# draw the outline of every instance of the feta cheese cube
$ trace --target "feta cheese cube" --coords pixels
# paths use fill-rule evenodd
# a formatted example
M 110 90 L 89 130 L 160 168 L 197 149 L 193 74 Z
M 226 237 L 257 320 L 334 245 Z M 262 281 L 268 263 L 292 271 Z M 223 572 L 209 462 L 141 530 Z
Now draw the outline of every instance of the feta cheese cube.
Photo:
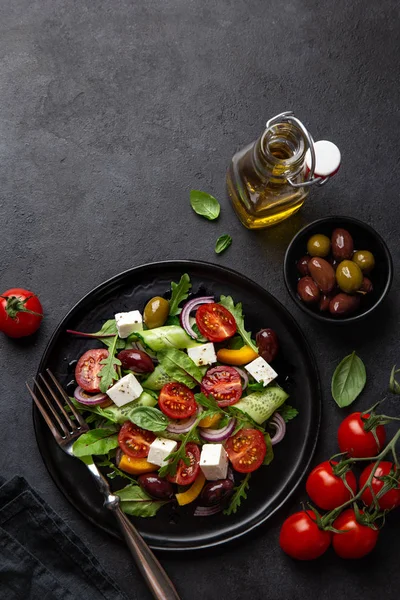
M 218 360 L 217 359 L 213 343 L 207 343 L 187 349 L 188 355 L 197 366 L 210 365 Z
M 262 382 L 265 388 L 271 381 L 275 379 L 278 375 L 274 370 L 262 357 L 259 357 L 253 361 L 244 367 L 254 378 L 258 382 Z
M 123 339 L 127 338 L 130 334 L 136 331 L 142 331 L 143 327 L 142 314 L 137 310 L 133 311 L 120 313 L 115 314 L 115 319 L 119 337 Z
M 200 467 L 202 472 L 206 479 L 212 481 L 227 478 L 228 462 L 228 456 L 222 444 L 203 444 L 200 459 Z
M 149 453 L 147 459 L 150 463 L 152 463 L 161 467 L 165 465 L 167 461 L 165 460 L 170 454 L 176 450 L 177 446 L 177 442 L 166 438 L 157 437 L 150 446 Z
M 130 373 L 119 380 L 107 391 L 107 394 L 116 405 L 120 407 L 138 398 L 142 394 L 143 390 L 141 385 L 134 375 Z

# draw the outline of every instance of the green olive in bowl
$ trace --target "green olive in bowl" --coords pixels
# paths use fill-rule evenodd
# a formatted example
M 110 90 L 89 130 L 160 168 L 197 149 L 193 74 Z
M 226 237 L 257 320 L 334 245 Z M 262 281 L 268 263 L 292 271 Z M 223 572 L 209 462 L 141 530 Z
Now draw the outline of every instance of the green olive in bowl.
M 363 279 L 363 274 L 359 266 L 354 262 L 350 260 L 343 260 L 338 266 L 336 272 L 336 280 L 338 285 L 343 292 L 350 294 L 354 293 L 360 289 Z

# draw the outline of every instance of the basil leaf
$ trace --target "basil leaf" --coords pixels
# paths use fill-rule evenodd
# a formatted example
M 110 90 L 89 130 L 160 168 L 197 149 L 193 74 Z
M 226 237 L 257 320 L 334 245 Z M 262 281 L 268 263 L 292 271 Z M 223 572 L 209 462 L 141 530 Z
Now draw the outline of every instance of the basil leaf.
M 227 297 L 222 295 L 220 298 L 220 304 L 229 310 L 234 317 L 236 322 L 238 331 L 242 338 L 245 344 L 251 347 L 254 351 L 258 353 L 258 349 L 251 337 L 251 333 L 246 331 L 244 325 L 244 319 L 242 311 L 242 305 L 243 304 L 239 303 L 235 305 L 233 299 L 229 296 Z
M 93 429 L 81 435 L 76 441 L 73 446 L 73 454 L 77 457 L 81 457 L 95 455 L 102 455 L 107 454 L 110 450 L 118 447 L 118 436 L 115 426 L 113 430 L 109 428 L 105 429 Z
M 249 480 L 252 473 L 248 473 L 246 476 L 238 486 L 234 488 L 234 493 L 230 501 L 229 505 L 227 509 L 223 511 L 223 515 L 228 515 L 235 514 L 240 505 L 242 500 L 247 498 L 247 491 L 249 487 Z
M 168 418 L 159 410 L 155 408 L 142 406 L 144 407 L 138 407 L 133 410 L 130 416 L 130 420 L 139 427 L 146 430 L 154 432 L 160 432 L 165 431 L 169 423 Z
M 139 487 L 139 486 L 131 484 L 120 490 L 114 493 L 119 496 L 120 500 L 121 509 L 127 514 L 140 517 L 151 517 L 155 516 L 159 509 L 169 501 L 154 500 Z
M 112 343 L 110 344 L 108 356 L 104 359 L 99 362 L 103 366 L 98 375 L 101 380 L 100 383 L 100 392 L 105 393 L 113 384 L 114 380 L 118 380 L 118 374 L 116 368 L 117 366 L 121 366 L 121 361 L 115 356 L 118 339 L 118 334 L 113 339 Z
M 352 354 L 344 358 L 335 370 L 332 379 L 331 387 L 332 395 L 339 407 L 345 407 L 351 405 L 364 388 L 366 381 L 366 372 L 364 364 L 354 351 Z
M 209 220 L 214 220 L 219 217 L 220 211 L 220 205 L 218 201 L 212 196 L 208 193 L 197 190 L 191 190 L 190 195 L 190 202 L 193 209 L 199 215 L 203 216 Z
M 289 405 L 285 404 L 282 405 L 282 406 L 277 409 L 280 415 L 281 415 L 285 422 L 287 422 L 295 418 L 299 413 L 297 409 Z
M 400 395 L 400 383 L 397 381 L 396 376 L 399 372 L 400 374 L 400 369 L 396 369 L 396 365 L 394 365 L 391 372 L 389 388 L 390 392 L 397 395 Z
M 171 282 L 171 292 L 172 290 L 171 298 L 169 302 L 170 306 L 169 315 L 171 317 L 178 315 L 182 310 L 178 308 L 180 303 L 188 298 L 189 292 L 191 288 L 190 276 L 186 273 L 181 277 L 179 283 Z
M 262 464 L 267 466 L 271 463 L 274 458 L 273 446 L 272 445 L 270 436 L 267 432 L 264 436 L 267 448 L 266 454 L 264 460 Z
M 160 364 L 170 378 L 186 385 L 190 388 L 194 388 L 196 385 L 201 383 L 202 378 L 202 374 L 200 370 L 190 358 L 187 354 L 177 349 L 172 348 L 158 353 L 158 357 Z
M 219 254 L 226 250 L 232 243 L 232 239 L 230 235 L 226 234 L 224 234 L 217 239 L 215 247 L 215 251 L 218 255 Z

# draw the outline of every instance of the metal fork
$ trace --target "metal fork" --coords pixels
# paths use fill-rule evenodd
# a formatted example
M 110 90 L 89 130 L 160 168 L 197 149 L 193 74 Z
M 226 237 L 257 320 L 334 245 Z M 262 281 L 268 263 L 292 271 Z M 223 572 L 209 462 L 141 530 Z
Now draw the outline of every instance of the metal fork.
M 93 460 L 91 463 L 86 465 L 97 483 L 99 489 L 104 495 L 104 506 L 114 513 L 124 538 L 139 570 L 143 576 L 155 600 L 180 600 L 176 590 L 173 584 L 155 556 L 129 519 L 123 512 L 120 506 L 119 497 L 112 493 L 107 481 L 100 472 Z M 73 456 L 72 447 L 75 441 L 84 433 L 88 431 L 89 427 L 72 403 L 53 373 L 47 368 L 48 379 L 39 373 L 40 383 L 34 379 L 35 386 L 39 393 L 37 394 L 26 384 L 31 396 L 42 415 L 60 448 L 69 455 Z M 76 421 L 72 420 L 64 408 L 65 403 L 69 407 Z

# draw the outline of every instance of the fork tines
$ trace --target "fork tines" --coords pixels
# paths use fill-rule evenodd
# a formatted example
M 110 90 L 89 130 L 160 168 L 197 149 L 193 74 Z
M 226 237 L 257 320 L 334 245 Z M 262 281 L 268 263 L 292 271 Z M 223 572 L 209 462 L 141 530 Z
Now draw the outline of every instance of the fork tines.
M 46 369 L 47 377 L 40 373 L 39 380 L 33 379 L 35 385 L 34 392 L 30 387 L 28 383 L 26 383 L 27 388 L 36 405 L 41 413 L 56 440 L 60 443 L 75 434 L 80 433 L 88 428 L 83 418 L 76 409 L 58 381 L 51 371 Z M 66 404 L 70 409 L 75 421 L 71 417 L 64 408 Z

